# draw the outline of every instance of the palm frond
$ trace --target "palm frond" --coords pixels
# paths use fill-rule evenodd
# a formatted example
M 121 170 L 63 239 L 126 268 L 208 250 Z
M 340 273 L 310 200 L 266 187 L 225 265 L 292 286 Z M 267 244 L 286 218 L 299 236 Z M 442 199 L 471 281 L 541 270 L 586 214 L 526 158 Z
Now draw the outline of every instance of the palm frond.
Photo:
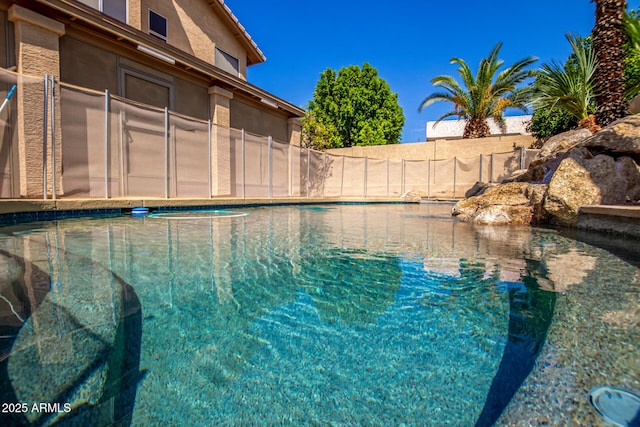
M 586 47 L 582 38 L 567 33 L 566 37 L 572 48 L 575 62 L 564 65 L 554 61 L 544 64 L 537 74 L 536 85 L 533 95 L 533 103 L 537 108 L 556 109 L 564 111 L 579 120 L 587 117 L 591 109 L 595 98 L 593 77 L 596 69 L 596 61 L 591 46 Z
M 461 84 L 454 78 L 448 75 L 438 76 L 432 79 L 432 84 L 442 90 L 425 97 L 419 107 L 419 111 L 438 101 L 447 101 L 453 103 L 454 110 L 437 119 L 440 121 L 448 117 L 455 116 L 466 119 L 468 124 L 473 121 L 475 132 L 466 132 L 475 135 L 488 133 L 487 118 L 494 116 L 499 124 L 504 121 L 502 117 L 505 108 L 526 109 L 530 92 L 516 87 L 531 76 L 531 72 L 524 69 L 534 62 L 537 58 L 531 57 L 524 58 L 502 72 L 497 74 L 504 63 L 498 56 L 503 43 L 497 43 L 486 58 L 481 59 L 475 74 L 471 70 L 468 64 L 463 59 L 454 57 L 450 62 L 458 66 L 457 72 L 461 79 Z

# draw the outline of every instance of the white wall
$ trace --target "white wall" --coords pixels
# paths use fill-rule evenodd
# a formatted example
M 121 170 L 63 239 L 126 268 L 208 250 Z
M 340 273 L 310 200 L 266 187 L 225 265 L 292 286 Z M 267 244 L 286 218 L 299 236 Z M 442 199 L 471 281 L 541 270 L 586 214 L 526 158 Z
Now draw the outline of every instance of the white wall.
M 458 138 L 462 136 L 465 124 L 465 120 L 443 120 L 434 127 L 435 120 L 426 122 L 426 136 L 428 140 L 443 138 Z M 505 117 L 506 127 L 505 135 L 512 135 L 516 134 L 527 135 L 531 134 L 525 130 L 531 120 L 532 115 L 517 116 Z M 488 120 L 491 134 L 496 136 L 503 135 L 497 124 L 491 119 Z

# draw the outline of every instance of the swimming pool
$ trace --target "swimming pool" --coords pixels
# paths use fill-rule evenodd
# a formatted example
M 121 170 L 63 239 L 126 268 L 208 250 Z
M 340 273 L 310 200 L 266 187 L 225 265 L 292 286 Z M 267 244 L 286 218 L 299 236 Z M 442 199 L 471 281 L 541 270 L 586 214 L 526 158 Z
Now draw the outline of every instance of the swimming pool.
M 631 260 L 640 258 L 633 248 L 626 258 L 548 229 L 475 227 L 450 218 L 448 205 L 395 204 L 250 207 L 217 211 L 28 223 L 0 228 L 0 401 L 3 405 L 0 424 L 121 425 L 519 425 L 602 425 L 588 403 L 587 394 L 592 387 L 606 384 L 640 392 L 640 291 L 640 270 Z

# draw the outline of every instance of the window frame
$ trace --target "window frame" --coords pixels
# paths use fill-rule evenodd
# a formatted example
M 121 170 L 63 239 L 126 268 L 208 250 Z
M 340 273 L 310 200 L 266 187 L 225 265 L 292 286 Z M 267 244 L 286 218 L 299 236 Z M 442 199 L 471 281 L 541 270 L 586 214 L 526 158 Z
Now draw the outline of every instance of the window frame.
M 149 8 L 148 11 L 148 33 L 153 36 L 158 38 L 166 43 L 168 40 L 168 19 L 164 16 L 156 12 Z M 158 32 L 151 28 L 151 15 L 152 13 L 158 17 L 164 19 L 165 26 L 164 30 L 166 34 L 164 35 Z
M 215 48 L 214 61 L 215 61 L 214 65 L 218 68 L 228 73 L 236 76 L 240 76 L 240 59 L 232 55 L 217 46 Z M 220 66 L 217 59 L 219 53 L 222 55 L 226 61 L 230 63 L 229 58 L 235 60 L 237 65 L 234 69 L 233 67 L 234 73 L 225 68 Z
M 124 20 L 122 20 L 118 17 L 111 14 L 105 12 L 105 0 L 97 0 L 97 7 L 94 7 L 94 5 L 82 0 L 79 0 L 81 3 L 98 11 L 117 20 L 128 24 L 129 20 L 129 0 L 124 0 L 125 4 L 124 16 Z

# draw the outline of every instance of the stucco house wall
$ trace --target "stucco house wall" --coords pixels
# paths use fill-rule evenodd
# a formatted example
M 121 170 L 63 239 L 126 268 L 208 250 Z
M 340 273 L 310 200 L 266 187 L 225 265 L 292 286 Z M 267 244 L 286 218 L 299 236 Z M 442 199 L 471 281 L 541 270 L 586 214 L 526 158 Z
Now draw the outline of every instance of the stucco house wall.
M 215 14 L 208 1 L 202 0 L 129 0 L 130 3 L 138 3 L 140 7 L 129 8 L 140 15 L 129 19 L 140 26 L 133 25 L 142 32 L 147 32 L 149 28 L 148 18 L 150 9 L 167 19 L 168 27 L 167 43 L 208 63 L 215 65 L 215 49 L 219 48 L 239 60 L 239 77 L 246 80 L 247 56 L 245 49 L 219 15 Z
M 120 96 L 159 107 L 166 107 L 178 113 L 211 122 L 219 128 L 236 127 L 298 145 L 300 140 L 300 122 L 296 119 L 305 113 L 302 109 L 246 81 L 246 67 L 265 61 L 264 55 L 222 0 L 128 0 L 126 22 L 107 15 L 96 9 L 100 3 L 94 0 L 0 0 L 0 34 L 6 42 L 0 49 L 0 67 L 15 66 L 17 72 L 40 77 L 46 73 L 62 82 Z M 26 102 L 30 96 L 42 96 L 36 91 L 31 92 L 18 88 L 19 133 L 15 163 L 19 165 L 20 197 L 42 197 L 43 156 L 37 154 L 43 138 L 42 112 L 30 111 Z M 166 42 L 149 33 L 149 8 L 167 19 L 167 37 Z M 238 73 L 225 71 L 216 65 L 216 48 L 238 59 Z M 215 168 L 226 168 L 225 158 L 211 158 Z M 65 127 L 58 113 L 56 126 L 64 135 Z M 56 174 L 62 175 L 61 159 L 56 158 Z M 225 193 L 215 181 L 211 187 L 219 194 Z M 211 139 L 215 147 L 219 133 Z M 61 146 L 60 136 L 54 143 Z M 62 192 L 61 185 L 55 192 Z M 58 157 L 62 151 L 58 146 Z

